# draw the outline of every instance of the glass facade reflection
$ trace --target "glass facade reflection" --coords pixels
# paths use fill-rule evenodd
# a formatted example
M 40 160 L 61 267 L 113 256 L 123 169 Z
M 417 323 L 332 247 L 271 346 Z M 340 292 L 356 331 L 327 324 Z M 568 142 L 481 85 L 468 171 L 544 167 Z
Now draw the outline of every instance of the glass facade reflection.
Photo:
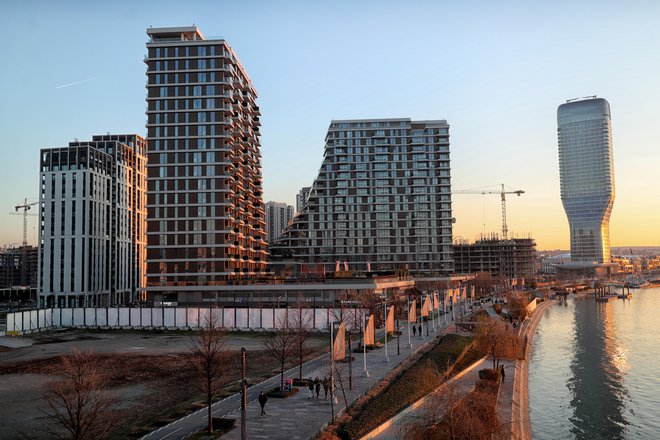
M 609 220 L 614 200 L 614 179 L 610 109 L 609 103 L 603 98 L 594 98 L 569 102 L 559 106 L 557 114 L 561 196 L 562 201 L 569 222 L 571 245 L 571 261 L 605 263 L 610 262 Z

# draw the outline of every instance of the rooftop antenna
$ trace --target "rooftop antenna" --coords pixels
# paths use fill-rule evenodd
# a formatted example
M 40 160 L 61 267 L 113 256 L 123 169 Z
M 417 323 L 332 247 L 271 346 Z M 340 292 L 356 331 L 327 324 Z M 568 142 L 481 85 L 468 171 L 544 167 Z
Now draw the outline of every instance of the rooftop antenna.
M 566 103 L 568 103 L 579 100 L 581 98 L 577 97 L 575 98 L 574 98 L 566 100 Z
M 596 99 L 597 97 L 597 95 L 592 95 L 590 96 L 586 96 L 581 99 Z

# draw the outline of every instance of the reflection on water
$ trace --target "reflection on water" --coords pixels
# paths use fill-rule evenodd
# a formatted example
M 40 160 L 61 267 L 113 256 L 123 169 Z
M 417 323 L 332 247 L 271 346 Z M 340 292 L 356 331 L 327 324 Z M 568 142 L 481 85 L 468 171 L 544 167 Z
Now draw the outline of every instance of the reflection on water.
M 660 439 L 660 422 L 657 416 L 660 391 L 659 369 L 660 359 L 660 333 L 657 329 L 660 307 L 660 289 L 637 290 L 632 300 L 626 301 L 620 300 L 597 304 L 594 299 L 583 297 L 568 300 L 566 304 L 549 307 L 543 316 L 534 339 L 529 371 L 529 395 L 532 430 L 534 439 Z
M 573 333 L 573 357 L 570 363 L 570 376 L 567 384 L 572 396 L 570 403 L 573 411 L 570 420 L 572 424 L 571 431 L 578 440 L 590 440 L 596 438 L 623 439 L 625 427 L 628 423 L 623 414 L 627 392 L 624 385 L 624 373 L 619 367 L 621 363 L 619 353 L 621 352 L 614 328 L 614 319 L 609 303 L 597 303 L 592 299 L 582 299 L 574 308 Z

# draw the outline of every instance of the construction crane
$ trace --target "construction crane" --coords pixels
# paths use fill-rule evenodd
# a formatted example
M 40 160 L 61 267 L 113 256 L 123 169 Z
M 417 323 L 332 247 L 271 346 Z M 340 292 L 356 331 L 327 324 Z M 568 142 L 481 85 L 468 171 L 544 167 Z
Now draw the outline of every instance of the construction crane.
M 27 246 L 27 224 L 28 210 L 30 210 L 32 206 L 36 205 L 40 202 L 36 202 L 28 203 L 27 197 L 23 202 L 23 203 L 15 206 L 15 212 L 18 212 L 21 208 L 23 211 L 23 240 L 22 245 L 23 247 Z
M 503 238 L 505 241 L 508 237 L 508 230 L 506 218 L 506 194 L 516 194 L 518 197 L 526 191 L 520 190 L 505 191 L 505 185 L 501 183 L 501 190 L 488 190 L 484 189 L 464 190 L 455 190 L 451 192 L 454 194 L 501 194 L 502 212 L 502 232 Z

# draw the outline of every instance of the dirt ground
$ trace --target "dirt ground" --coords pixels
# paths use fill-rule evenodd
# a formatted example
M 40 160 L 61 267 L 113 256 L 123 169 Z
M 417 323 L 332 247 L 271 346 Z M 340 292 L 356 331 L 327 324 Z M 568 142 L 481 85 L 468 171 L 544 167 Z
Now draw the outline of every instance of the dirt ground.
M 31 337 L 0 338 L 0 408 L 0 438 L 15 438 L 22 434 L 30 435 L 38 425 L 47 422 L 43 414 L 46 409 L 43 394 L 45 384 L 57 376 L 60 363 L 59 357 L 75 349 L 97 353 L 99 363 L 108 377 L 112 391 L 120 397 L 116 410 L 122 412 L 125 421 L 113 437 L 118 438 L 136 438 L 201 406 L 201 397 L 197 385 L 197 374 L 188 361 L 188 350 L 192 333 L 176 332 L 160 333 L 130 331 L 104 332 L 87 330 L 59 332 Z M 232 351 L 224 379 L 228 386 L 225 391 L 227 395 L 238 390 L 234 382 L 240 378 L 240 348 L 245 347 L 248 354 L 248 374 L 250 382 L 257 382 L 278 373 L 277 363 L 271 360 L 262 349 L 262 336 L 254 333 L 229 333 L 226 338 L 227 346 Z M 310 358 L 327 349 L 327 336 L 309 338 Z

